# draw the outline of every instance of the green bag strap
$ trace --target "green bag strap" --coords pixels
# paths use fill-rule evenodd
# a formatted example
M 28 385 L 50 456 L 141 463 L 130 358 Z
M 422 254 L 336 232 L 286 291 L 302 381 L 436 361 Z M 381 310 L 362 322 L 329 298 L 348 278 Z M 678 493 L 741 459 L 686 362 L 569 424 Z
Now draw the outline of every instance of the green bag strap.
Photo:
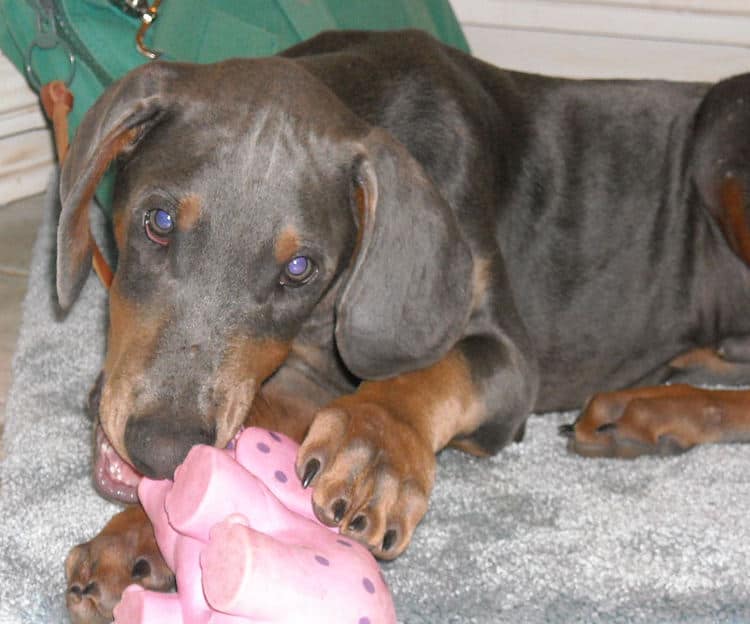
M 429 31 L 446 43 L 467 53 L 471 53 L 468 43 L 452 8 L 447 0 L 434 0 L 430 3 L 416 2 L 409 2 L 408 0 L 403 3 L 403 9 L 411 22 L 417 26 Z
M 230 3 L 226 1 L 216 0 L 207 5 L 197 0 L 173 0 L 163 0 L 157 19 L 149 31 L 154 48 L 163 52 L 162 58 L 170 60 L 191 61 L 197 63 L 210 63 L 232 57 L 249 56 L 269 56 L 296 42 L 286 20 L 272 1 L 259 11 L 256 3 Z
M 324 30 L 336 29 L 338 25 L 336 21 L 329 11 L 324 2 L 317 0 L 303 3 L 298 0 L 276 0 L 299 37 L 300 42 L 319 33 Z
M 425 2 L 416 2 L 404 0 L 388 3 L 352 3 L 347 11 L 342 10 L 341 3 L 336 0 L 310 0 L 303 2 L 296 0 L 276 0 L 296 32 L 300 41 L 307 39 L 325 30 L 349 27 L 360 29 L 375 28 L 418 28 L 431 33 L 446 43 L 470 53 L 468 44 L 448 0 L 429 0 Z M 382 13 L 390 8 L 400 14 L 393 23 Z M 369 24 L 363 23 L 362 16 L 369 14 L 377 17 L 377 21 Z M 341 17 L 348 12 L 355 24 L 342 24 Z
M 227 0 L 213 0 L 208 4 L 203 0 L 163 0 L 159 10 L 159 17 L 149 31 L 153 47 L 164 52 L 163 58 L 206 63 L 230 57 L 265 56 L 273 54 L 326 30 L 343 28 L 374 29 L 413 27 L 426 30 L 451 45 L 468 52 L 468 45 L 448 0 L 390 0 L 379 2 L 344 0 L 266 0 L 262 3 Z

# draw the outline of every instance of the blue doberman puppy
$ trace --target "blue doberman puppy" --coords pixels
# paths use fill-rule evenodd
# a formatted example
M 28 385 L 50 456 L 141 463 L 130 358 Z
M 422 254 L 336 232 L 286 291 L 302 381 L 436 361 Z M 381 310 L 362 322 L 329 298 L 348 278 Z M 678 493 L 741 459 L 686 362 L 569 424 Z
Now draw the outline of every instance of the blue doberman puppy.
M 750 382 L 750 232 L 747 208 L 750 183 L 750 73 L 713 84 L 647 81 L 573 81 L 499 70 L 416 32 L 380 33 L 324 33 L 275 57 L 198 65 L 156 62 L 139 68 L 108 89 L 83 120 L 62 172 L 57 274 L 60 305 L 70 307 L 89 271 L 92 247 L 86 210 L 99 178 L 114 160 L 118 169 L 113 220 L 119 259 L 111 293 L 107 357 L 91 400 L 97 427 L 97 484 L 104 494 L 133 502 L 135 472 L 168 478 L 196 442 L 224 446 L 248 422 L 285 432 L 302 442 L 296 468 L 304 486 L 314 486 L 314 508 L 320 519 L 368 545 L 377 557 L 392 558 L 403 552 L 427 507 L 435 473 L 435 453 L 449 444 L 485 456 L 521 439 L 529 413 L 587 405 L 578 421 L 565 430 L 570 448 L 582 454 L 620 456 L 680 452 L 702 442 L 745 441 L 750 433 L 750 393 L 708 391 L 688 384 Z M 105 621 L 127 582 L 167 589 L 172 581 L 137 506 L 116 517 L 99 537 L 73 550 L 67 562 L 69 606 L 76 622 Z

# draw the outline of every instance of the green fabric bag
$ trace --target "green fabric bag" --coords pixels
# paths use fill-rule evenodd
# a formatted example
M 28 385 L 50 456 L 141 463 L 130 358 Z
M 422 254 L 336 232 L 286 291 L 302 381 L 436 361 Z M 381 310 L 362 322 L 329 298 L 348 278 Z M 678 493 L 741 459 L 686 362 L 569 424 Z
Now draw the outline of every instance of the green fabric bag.
M 450 45 L 468 51 L 468 46 L 448 0 L 163 0 L 145 39 L 147 46 L 162 52 L 163 59 L 200 62 L 211 62 L 235 56 L 260 56 L 271 55 L 327 29 L 395 29 L 411 27 L 426 30 Z M 141 22 L 137 14 L 123 10 L 126 4 L 139 4 L 139 0 L 0 0 L 0 48 L 27 77 L 34 88 L 55 79 L 66 81 L 76 100 L 69 120 L 71 132 L 75 130 L 83 115 L 107 85 L 134 67 L 149 60 L 135 49 L 135 35 Z
M 161 0 L 156 18 L 145 36 L 145 46 L 160 52 L 163 59 L 206 63 L 236 56 L 262 56 L 271 55 L 327 29 L 385 29 L 418 28 L 429 32 L 448 44 L 468 52 L 468 46 L 448 0 Z M 74 95 L 74 106 L 68 118 L 71 137 L 86 111 L 110 83 L 149 59 L 136 49 L 135 39 L 143 15 L 152 3 L 148 0 L 0 0 L 0 47 L 36 90 L 51 80 L 63 80 Z M 109 209 L 113 179 L 110 173 L 100 185 L 96 195 L 105 210 Z

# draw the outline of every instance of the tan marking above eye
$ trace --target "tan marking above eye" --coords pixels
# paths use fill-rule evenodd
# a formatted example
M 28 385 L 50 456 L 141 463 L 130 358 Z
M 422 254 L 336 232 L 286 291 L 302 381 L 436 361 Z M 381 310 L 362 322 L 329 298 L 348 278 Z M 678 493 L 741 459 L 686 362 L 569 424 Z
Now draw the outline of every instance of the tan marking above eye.
M 124 444 L 125 429 L 133 408 L 134 390 L 140 384 L 157 347 L 157 343 L 167 319 L 164 310 L 150 310 L 122 296 L 119 286 L 119 282 L 116 277 L 110 292 L 109 306 L 110 318 L 107 352 L 103 368 L 106 380 L 102 393 L 99 412 L 100 422 L 111 444 L 124 459 L 130 460 Z
M 201 197 L 194 193 L 190 193 L 181 199 L 178 205 L 177 212 L 177 227 L 179 231 L 184 232 L 191 230 L 202 217 L 203 203 Z
M 274 249 L 274 254 L 277 262 L 282 263 L 286 262 L 292 259 L 300 247 L 300 241 L 298 231 L 292 226 L 287 224 L 281 231 L 276 239 Z
M 260 339 L 238 335 L 231 339 L 225 351 L 222 364 L 216 374 L 214 386 L 218 395 L 223 397 L 224 404 L 216 415 L 217 445 L 224 445 L 231 439 L 250 412 L 256 391 L 269 376 L 277 370 L 287 356 L 291 345 L 285 342 L 272 339 Z

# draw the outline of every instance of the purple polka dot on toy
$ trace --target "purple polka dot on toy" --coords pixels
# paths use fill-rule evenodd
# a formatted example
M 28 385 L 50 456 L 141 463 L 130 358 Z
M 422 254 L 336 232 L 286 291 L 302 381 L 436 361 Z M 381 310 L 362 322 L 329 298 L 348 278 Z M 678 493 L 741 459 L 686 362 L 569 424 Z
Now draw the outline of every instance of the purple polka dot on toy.
M 278 442 L 282 442 L 282 440 L 281 436 L 274 432 L 270 431 L 269 433 L 272 438 L 276 441 Z
M 365 577 L 364 577 L 362 581 L 362 584 L 364 588 L 368 593 L 373 594 L 375 593 L 375 588 L 372 582 L 369 578 Z
M 264 443 L 263 442 L 259 442 L 256 446 L 259 451 L 265 454 L 270 453 L 270 447 Z
M 277 470 L 274 474 L 276 480 L 282 483 L 286 483 L 288 479 L 285 473 L 279 470 Z
M 351 543 L 341 539 L 336 539 L 337 543 L 350 548 L 352 547 L 352 544 Z
M 358 624 L 371 624 L 371 620 L 367 617 L 363 617 L 359 619 Z
M 320 564 L 324 566 L 329 566 L 330 562 L 324 557 L 320 555 L 315 555 L 315 560 Z

